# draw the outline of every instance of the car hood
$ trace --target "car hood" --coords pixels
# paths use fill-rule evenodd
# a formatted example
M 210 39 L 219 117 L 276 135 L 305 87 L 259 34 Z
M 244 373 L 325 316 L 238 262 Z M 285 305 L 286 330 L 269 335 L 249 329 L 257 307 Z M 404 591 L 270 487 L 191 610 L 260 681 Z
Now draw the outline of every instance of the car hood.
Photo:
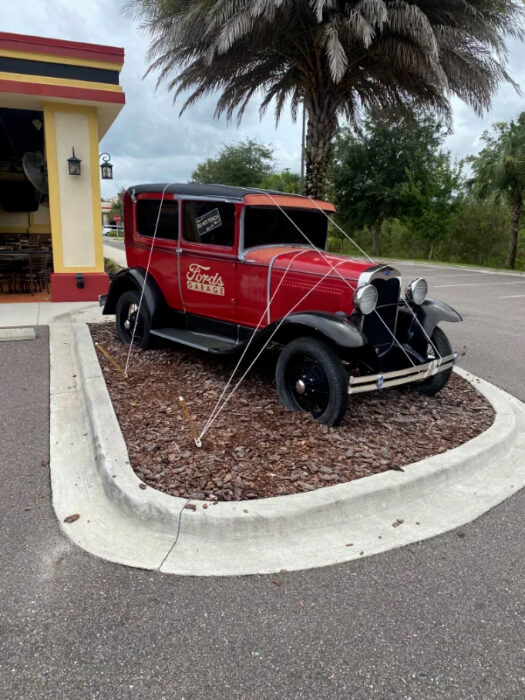
M 337 268 L 330 271 L 329 277 L 335 277 L 353 280 L 357 280 L 363 272 L 376 265 L 368 261 L 360 260 L 330 253 L 320 253 L 309 247 L 293 246 L 269 246 L 258 248 L 250 249 L 244 253 L 243 258 L 246 262 L 269 266 L 274 270 L 286 270 L 294 272 L 303 272 L 309 274 L 325 275 L 330 267 Z

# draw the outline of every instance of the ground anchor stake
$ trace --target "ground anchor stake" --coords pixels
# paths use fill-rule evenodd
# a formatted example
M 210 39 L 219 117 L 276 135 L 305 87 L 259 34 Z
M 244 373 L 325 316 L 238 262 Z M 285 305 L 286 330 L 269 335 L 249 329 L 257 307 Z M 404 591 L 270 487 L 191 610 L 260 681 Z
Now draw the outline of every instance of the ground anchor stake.
M 185 417 L 188 422 L 195 444 L 198 448 L 202 448 L 202 443 L 200 438 L 197 434 L 190 414 L 184 399 L 182 396 L 179 396 L 179 403 L 183 411 Z
M 126 379 L 128 377 L 127 376 L 125 372 L 120 366 L 98 342 L 95 342 L 95 346 L 108 360 Z

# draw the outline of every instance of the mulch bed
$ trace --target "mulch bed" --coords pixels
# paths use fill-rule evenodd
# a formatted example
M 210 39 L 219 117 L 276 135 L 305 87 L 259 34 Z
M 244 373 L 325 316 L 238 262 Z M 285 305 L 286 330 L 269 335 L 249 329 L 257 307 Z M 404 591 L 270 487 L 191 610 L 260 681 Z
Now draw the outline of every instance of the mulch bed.
M 133 350 L 128 379 L 124 378 L 103 356 L 99 357 L 108 388 L 127 446 L 133 470 L 149 486 L 175 496 L 228 501 L 259 498 L 309 491 L 393 469 L 458 446 L 486 430 L 495 419 L 492 408 L 471 385 L 456 375 L 452 376 L 447 386 L 434 398 L 423 397 L 406 389 L 395 389 L 352 397 L 343 425 L 336 428 L 321 427 L 308 414 L 286 411 L 278 399 L 273 378 L 276 352 L 268 351 L 251 371 L 203 439 L 203 448 L 197 448 L 178 402 L 179 395 L 183 395 L 198 431 L 203 427 L 236 362 L 217 358 L 172 345 L 145 351 Z M 118 341 L 113 323 L 91 325 L 92 335 L 123 368 L 128 349 Z

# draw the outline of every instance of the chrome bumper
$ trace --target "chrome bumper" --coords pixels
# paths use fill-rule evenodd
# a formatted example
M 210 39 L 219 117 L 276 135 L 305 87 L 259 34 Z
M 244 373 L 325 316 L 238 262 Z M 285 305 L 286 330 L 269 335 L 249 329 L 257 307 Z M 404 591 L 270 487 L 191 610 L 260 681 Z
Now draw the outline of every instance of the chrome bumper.
M 457 354 L 455 353 L 444 357 L 421 365 L 379 374 L 360 376 L 350 376 L 348 390 L 348 394 L 353 394 L 367 392 L 419 381 L 426 379 L 440 372 L 452 368 L 457 359 Z

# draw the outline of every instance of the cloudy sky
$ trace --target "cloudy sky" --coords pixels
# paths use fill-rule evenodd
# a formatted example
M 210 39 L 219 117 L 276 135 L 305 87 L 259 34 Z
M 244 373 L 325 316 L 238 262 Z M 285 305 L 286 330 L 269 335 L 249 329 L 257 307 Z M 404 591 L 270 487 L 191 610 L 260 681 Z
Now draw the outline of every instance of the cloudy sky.
M 103 196 L 110 197 L 121 187 L 142 182 L 163 181 L 186 182 L 198 163 L 217 153 L 222 143 L 231 143 L 245 137 L 252 137 L 272 145 L 278 166 L 299 171 L 301 124 L 292 122 L 287 114 L 276 127 L 271 111 L 260 121 L 256 102 L 246 112 L 239 129 L 236 124 L 213 118 L 215 103 L 213 97 L 203 100 L 179 118 L 178 110 L 164 85 L 156 89 L 156 76 L 143 77 L 147 64 L 148 38 L 135 21 L 121 12 L 126 0 L 20 0 L 0 0 L 0 29 L 4 31 L 118 46 L 125 48 L 125 62 L 121 77 L 121 83 L 126 93 L 126 105 L 101 144 L 101 150 L 111 152 L 115 178 L 112 182 L 103 182 Z M 460 158 L 479 149 L 481 133 L 494 121 L 509 121 L 525 109 L 525 98 L 516 93 L 510 85 L 504 85 L 494 98 L 491 111 L 479 119 L 467 105 L 453 99 L 454 131 L 446 144 L 455 157 Z M 514 79 L 525 89 L 525 44 L 514 41 L 509 43 L 509 70 Z

